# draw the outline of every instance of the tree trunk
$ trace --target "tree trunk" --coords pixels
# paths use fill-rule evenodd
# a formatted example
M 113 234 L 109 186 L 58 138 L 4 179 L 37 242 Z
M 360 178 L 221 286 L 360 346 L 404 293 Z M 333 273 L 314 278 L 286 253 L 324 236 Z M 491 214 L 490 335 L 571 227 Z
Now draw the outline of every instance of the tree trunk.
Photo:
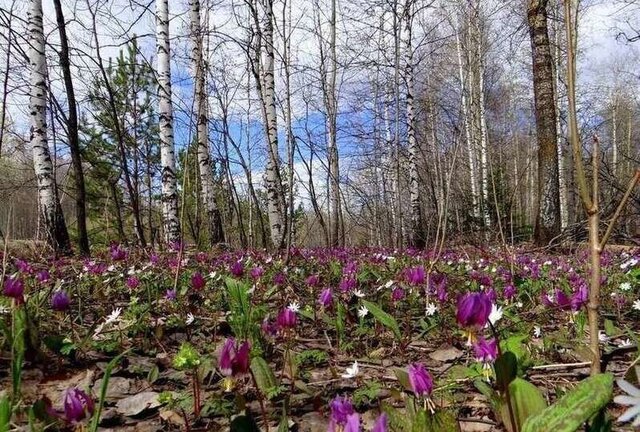
M 70 242 L 58 195 L 56 183 L 53 173 L 53 165 L 49 151 L 47 140 L 47 127 L 46 112 L 47 102 L 45 42 L 43 31 L 43 25 L 42 4 L 41 0 L 31 0 L 28 15 L 30 78 L 30 92 L 29 105 L 31 129 L 30 142 L 33 149 L 33 155 L 34 167 L 37 181 L 40 212 L 46 230 L 47 240 L 56 254 L 61 253 L 66 254 L 70 252 Z
M 467 78 L 464 73 L 464 65 L 462 57 L 462 47 L 460 39 L 461 29 L 456 18 L 455 30 L 456 45 L 458 64 L 458 68 L 460 84 L 461 109 L 464 122 L 465 139 L 467 146 L 467 152 L 469 167 L 472 204 L 472 211 L 475 219 L 479 219 L 480 215 L 479 198 L 477 188 L 477 174 L 475 156 L 475 146 L 472 138 L 471 123 L 467 98 L 468 87 L 467 84 Z
M 337 73 L 336 28 L 337 0 L 332 0 L 331 5 L 330 31 L 329 64 L 327 76 L 327 90 L 326 103 L 327 107 L 328 139 L 329 172 L 331 211 L 330 219 L 331 223 L 331 246 L 336 247 L 341 245 L 345 242 L 340 230 L 342 214 L 341 208 L 340 191 L 339 156 L 337 145 L 337 91 L 336 87 Z
M 168 14 L 168 0 L 156 0 L 156 27 L 157 39 L 158 73 L 159 123 L 161 168 L 161 178 L 162 190 L 161 195 L 164 237 L 165 241 L 170 244 L 179 242 L 181 238 L 181 230 L 178 212 L 178 197 L 175 167 L 172 97 L 170 59 L 169 19 Z
M 547 0 L 530 0 L 528 10 L 528 19 L 532 49 L 534 90 L 538 151 L 538 190 L 536 206 L 536 217 L 534 237 L 537 245 L 546 245 L 560 232 L 561 224 L 560 211 L 556 116 L 553 67 L 549 41 L 547 22 Z
M 78 234 L 78 246 L 80 254 L 84 256 L 90 255 L 90 251 L 86 221 L 86 197 L 85 186 L 78 132 L 77 106 L 70 68 L 69 52 L 68 41 L 66 31 L 66 25 L 60 0 L 54 0 L 54 4 L 56 12 L 56 17 L 60 39 L 60 62 L 63 74 L 69 112 L 66 119 L 68 143 L 71 156 L 74 173 L 74 178 L 76 189 L 75 203 Z
M 265 11 L 264 28 L 260 28 L 260 22 L 254 2 L 247 1 L 254 20 L 253 29 L 256 35 L 256 47 L 254 47 L 254 58 L 250 59 L 257 89 L 260 98 L 263 121 L 267 143 L 267 151 L 268 155 L 265 179 L 267 198 L 268 216 L 273 247 L 280 250 L 285 247 L 286 233 L 285 206 L 282 178 L 280 170 L 280 162 L 277 129 L 277 122 L 275 94 L 274 69 L 275 55 L 273 42 L 274 24 L 273 0 L 265 0 L 264 5 Z M 261 56 L 263 46 L 265 54 L 263 68 L 261 64 Z
M 414 80 L 412 36 L 413 8 L 413 0 L 406 0 L 404 7 L 404 27 L 405 39 L 404 44 L 406 60 L 405 66 L 406 104 L 406 121 L 408 145 L 409 165 L 409 188 L 411 212 L 411 223 L 409 239 L 410 241 L 410 246 L 420 249 L 425 248 L 425 236 L 423 224 L 417 157 L 419 152 L 416 136 L 414 101 Z
M 206 73 L 202 50 L 202 31 L 199 0 L 191 0 L 190 5 L 191 36 L 192 42 L 192 63 L 194 78 L 194 92 L 197 120 L 197 126 L 196 133 L 198 145 L 198 162 L 201 185 L 202 199 L 207 216 L 207 225 L 209 237 L 209 242 L 211 246 L 225 241 L 221 216 L 216 203 L 213 176 L 213 168 L 211 161 L 208 140 L 207 96 L 205 92 Z

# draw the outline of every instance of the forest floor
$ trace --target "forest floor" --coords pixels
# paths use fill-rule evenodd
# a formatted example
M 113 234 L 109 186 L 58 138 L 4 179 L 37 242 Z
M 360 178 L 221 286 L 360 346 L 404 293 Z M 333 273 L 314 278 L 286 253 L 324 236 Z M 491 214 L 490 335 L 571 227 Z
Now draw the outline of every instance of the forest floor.
M 546 404 L 550 404 L 589 376 L 590 355 L 585 293 L 589 276 L 587 249 L 551 254 L 460 247 L 439 253 L 374 249 L 296 250 L 287 258 L 258 251 L 153 253 L 114 246 L 89 260 L 37 258 L 34 252 L 6 256 L 6 278 L 24 283 L 23 303 L 0 295 L 0 394 L 19 388 L 20 400 L 14 403 L 13 423 L 17 431 L 29 423 L 56 429 L 64 428 L 65 411 L 63 401 L 65 390 L 77 386 L 94 400 L 98 431 L 214 430 L 326 431 L 333 417 L 329 404 L 337 397 L 346 397 L 360 417 L 361 431 L 371 431 L 381 412 L 387 413 L 391 431 L 408 430 L 404 422 L 426 413 L 431 430 L 494 431 L 507 429 L 491 400 L 501 395 L 492 358 L 467 345 L 470 331 L 479 339 L 498 339 L 501 353 L 512 352 L 517 362 L 517 377 L 534 385 Z M 638 386 L 640 319 L 640 250 L 618 250 L 603 254 L 601 342 L 603 369 Z M 460 297 L 470 292 L 481 292 L 493 302 L 491 325 L 470 329 L 458 311 Z M 415 362 L 424 365 L 434 383 L 428 392 L 417 392 L 406 372 Z M 626 409 L 610 401 L 606 410 L 615 430 L 632 430 L 631 425 L 615 421 Z M 20 383 L 15 383 L 16 353 L 25 352 Z M 250 360 L 243 361 L 240 346 L 246 340 L 251 346 Z M 24 350 L 16 346 L 15 334 L 24 334 Z M 60 290 L 71 300 L 60 303 Z M 614 383 L 614 394 L 622 393 Z

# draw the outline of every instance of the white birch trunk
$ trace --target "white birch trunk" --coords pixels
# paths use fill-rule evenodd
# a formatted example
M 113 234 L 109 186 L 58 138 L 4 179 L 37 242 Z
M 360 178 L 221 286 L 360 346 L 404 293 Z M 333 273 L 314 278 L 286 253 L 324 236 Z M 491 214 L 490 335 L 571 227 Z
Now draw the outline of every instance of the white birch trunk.
M 175 169 L 172 98 L 171 79 L 168 4 L 168 0 L 156 0 L 156 29 L 158 64 L 159 129 L 160 139 L 162 193 L 161 198 L 165 242 L 172 244 L 180 241 L 181 231 L 178 213 L 178 198 Z
M 475 156 L 475 149 L 474 142 L 472 138 L 471 127 L 471 120 L 469 115 L 469 111 L 467 103 L 467 91 L 466 78 L 464 72 L 464 65 L 462 57 L 462 48 L 460 38 L 460 28 L 455 17 L 455 34 L 459 76 L 460 83 L 461 103 L 462 114 L 464 121 L 465 138 L 467 145 L 467 151 L 470 174 L 470 180 L 472 200 L 473 214 L 475 218 L 480 218 L 479 200 L 476 181 L 477 175 Z
M 553 21 L 554 43 L 553 58 L 555 91 L 554 93 L 556 101 L 556 119 L 557 141 L 558 166 L 559 184 L 559 197 L 561 220 L 561 229 L 565 229 L 569 223 L 569 217 L 567 195 L 567 181 L 565 173 L 564 146 L 565 139 L 561 119 L 564 105 L 560 99 L 560 87 L 562 83 L 560 79 L 561 73 L 560 74 L 561 62 L 560 37 L 561 31 L 558 19 Z M 557 17 L 560 2 L 558 0 L 554 5 Z
M 413 4 L 412 0 L 406 0 L 404 14 L 404 30 L 405 68 L 404 72 L 406 89 L 406 121 L 408 145 L 409 165 L 409 189 L 411 212 L 410 239 L 411 246 L 419 248 L 424 248 L 425 243 L 422 221 L 422 212 L 417 158 L 418 154 L 418 146 L 416 138 L 414 103 L 414 84 L 413 55 L 412 38 Z
M 224 241 L 221 217 L 216 203 L 213 176 L 213 166 L 210 155 L 208 140 L 207 96 L 205 92 L 206 74 L 203 53 L 202 30 L 199 0 L 190 0 L 190 16 L 192 47 L 192 64 L 194 80 L 194 93 L 196 112 L 196 124 L 197 154 L 201 187 L 202 200 L 207 216 L 207 224 L 210 244 L 214 245 Z
M 284 245 L 286 231 L 284 215 L 284 204 L 280 166 L 277 130 L 277 118 L 275 100 L 274 63 L 275 61 L 273 36 L 274 17 L 272 0 L 266 0 L 266 17 L 264 29 L 262 33 L 265 53 L 263 73 L 263 101 L 268 147 L 268 159 L 266 169 L 266 183 L 268 203 L 268 212 L 271 231 L 271 237 L 274 247 L 281 249 Z
M 32 147 L 34 167 L 37 182 L 40 217 L 44 223 L 47 240 L 55 251 L 68 251 L 70 246 L 68 235 L 57 192 L 52 161 L 49 150 L 47 139 L 47 122 L 46 118 L 47 104 L 47 90 L 46 79 L 47 73 L 45 51 L 45 42 L 43 27 L 42 0 L 31 0 L 29 4 L 28 19 L 30 78 L 30 90 L 29 105 L 31 130 L 30 137 L 30 143 Z

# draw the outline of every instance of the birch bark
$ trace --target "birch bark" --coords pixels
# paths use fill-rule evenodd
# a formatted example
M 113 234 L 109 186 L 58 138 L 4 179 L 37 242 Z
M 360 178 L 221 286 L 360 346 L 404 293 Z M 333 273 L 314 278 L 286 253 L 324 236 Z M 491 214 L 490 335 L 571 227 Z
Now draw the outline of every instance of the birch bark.
M 31 131 L 29 140 L 33 150 L 33 158 L 38 190 L 38 196 L 40 215 L 44 225 L 48 243 L 56 253 L 70 253 L 70 242 L 58 195 L 53 166 L 47 140 L 47 122 L 46 118 L 47 104 L 45 41 L 43 29 L 42 0 L 30 0 L 28 15 L 30 79 L 30 91 L 29 104 Z
M 181 237 L 181 230 L 178 213 L 178 198 L 175 168 L 174 138 L 170 58 L 169 19 L 168 0 L 156 0 L 156 29 L 158 64 L 159 125 L 161 162 L 161 178 L 162 190 L 161 195 L 164 235 L 165 240 L 168 244 L 179 242 Z

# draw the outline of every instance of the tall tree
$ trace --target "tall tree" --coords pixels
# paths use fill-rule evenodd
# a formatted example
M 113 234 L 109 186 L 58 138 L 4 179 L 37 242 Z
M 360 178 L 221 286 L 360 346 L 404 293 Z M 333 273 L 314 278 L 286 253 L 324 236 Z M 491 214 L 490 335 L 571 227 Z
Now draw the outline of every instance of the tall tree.
M 422 249 L 425 245 L 420 188 L 417 159 L 419 152 L 418 143 L 416 137 L 416 125 L 414 101 L 414 60 L 412 40 L 412 28 L 414 16 L 414 4 L 413 0 L 406 0 L 404 7 L 404 29 L 405 69 L 404 74 L 406 90 L 406 121 L 408 145 L 409 165 L 409 187 L 411 214 L 410 245 L 417 248 Z
M 48 242 L 56 253 L 70 253 L 70 242 L 58 195 L 55 177 L 47 140 L 47 88 L 46 83 L 47 75 L 43 26 L 42 4 L 41 0 L 31 0 L 29 6 L 28 19 L 30 78 L 30 92 L 29 105 L 31 129 L 30 140 L 33 152 L 34 167 L 37 181 L 40 212 L 45 228 Z
M 176 181 L 173 126 L 172 90 L 171 85 L 170 52 L 168 4 L 168 0 L 156 0 L 156 18 L 158 69 L 159 128 L 160 135 L 161 173 L 162 192 L 161 199 L 165 242 L 170 243 L 180 242 L 181 230 L 178 214 L 178 197 Z
M 337 80 L 337 63 L 336 36 L 337 26 L 336 22 L 337 12 L 337 0 L 331 0 L 330 34 L 328 67 L 327 70 L 326 100 L 328 139 L 328 163 L 330 183 L 330 191 L 331 213 L 330 217 L 331 225 L 331 243 L 334 247 L 344 244 L 344 239 L 340 232 L 342 216 L 340 193 L 340 183 L 339 154 L 337 144 L 337 113 L 338 105 L 336 84 Z
M 78 128 L 77 106 L 70 66 L 69 50 L 65 19 L 60 0 L 54 0 L 54 4 L 56 12 L 56 18 L 60 39 L 60 52 L 59 50 L 60 64 L 62 69 L 69 111 L 66 117 L 67 134 L 69 149 L 71 156 L 74 174 L 75 189 L 75 201 L 76 219 L 78 234 L 78 247 L 81 254 L 86 256 L 90 254 L 86 217 L 86 196 L 84 175 L 80 148 Z
M 211 160 L 209 145 L 207 105 L 207 96 L 205 92 L 206 77 L 205 64 L 203 57 L 203 37 L 199 0 L 190 0 L 190 9 L 191 38 L 192 44 L 191 59 L 194 77 L 194 93 L 196 112 L 196 134 L 198 145 L 198 164 L 200 172 L 200 176 L 202 199 L 207 216 L 207 226 L 210 245 L 214 245 L 224 241 L 224 236 L 221 215 L 216 203 L 213 173 L 214 167 Z
M 274 75 L 275 67 L 274 22 L 273 0 L 265 0 L 261 1 L 264 12 L 264 20 L 261 19 L 256 2 L 252 0 L 246 0 L 252 22 L 250 46 L 251 55 L 249 59 L 256 88 L 259 97 L 265 134 L 267 141 L 267 160 L 265 180 L 267 199 L 268 216 L 273 247 L 281 250 L 285 245 L 287 225 L 286 220 L 284 192 L 280 162 Z M 264 62 L 262 56 L 264 50 Z
M 554 75 L 548 32 L 547 15 L 547 0 L 530 0 L 527 13 L 532 51 L 533 77 L 538 151 L 538 190 L 536 206 L 536 219 L 534 236 L 537 244 L 541 245 L 548 244 L 561 230 L 558 161 Z

